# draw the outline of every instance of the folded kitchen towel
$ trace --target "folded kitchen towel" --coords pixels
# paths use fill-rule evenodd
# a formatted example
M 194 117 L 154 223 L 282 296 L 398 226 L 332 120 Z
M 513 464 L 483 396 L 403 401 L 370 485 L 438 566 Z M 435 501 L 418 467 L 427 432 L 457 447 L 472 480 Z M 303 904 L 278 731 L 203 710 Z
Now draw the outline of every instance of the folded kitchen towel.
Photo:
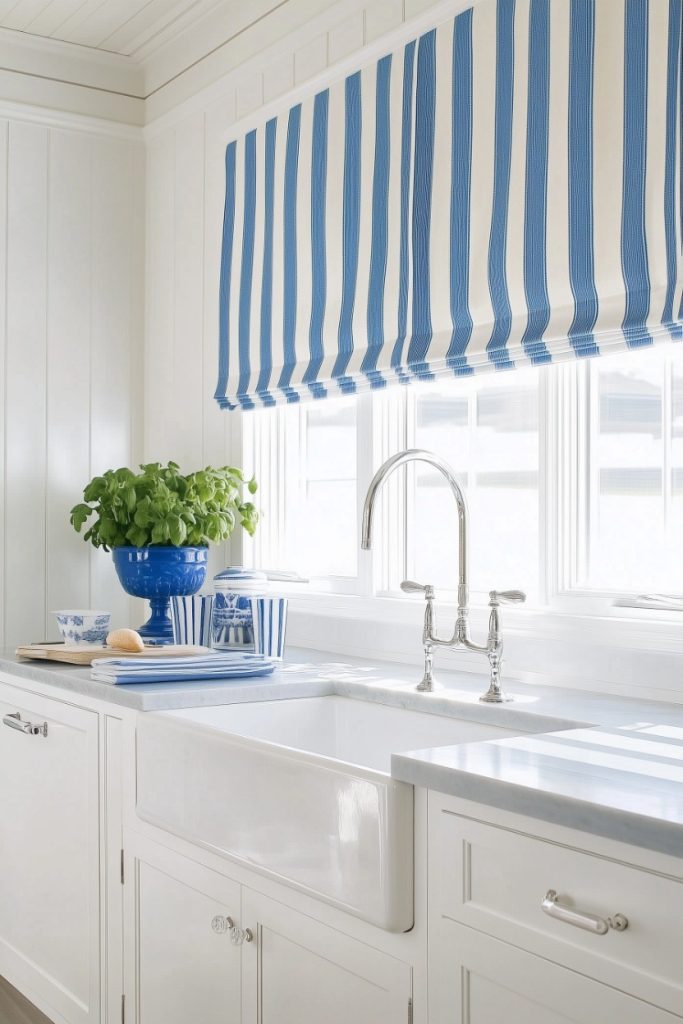
M 123 684 L 234 679 L 250 678 L 271 674 L 275 666 L 269 658 L 257 655 L 241 653 L 218 653 L 184 657 L 128 658 L 124 659 L 110 658 L 95 659 L 92 664 L 91 679 L 117 685 Z

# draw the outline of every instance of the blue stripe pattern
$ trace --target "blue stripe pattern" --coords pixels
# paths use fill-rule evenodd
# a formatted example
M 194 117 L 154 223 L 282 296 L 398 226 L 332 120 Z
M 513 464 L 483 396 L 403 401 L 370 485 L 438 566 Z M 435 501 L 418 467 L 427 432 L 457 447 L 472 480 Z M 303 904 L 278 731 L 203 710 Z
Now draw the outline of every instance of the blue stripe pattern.
M 413 299 L 412 336 L 408 352 L 408 364 L 411 372 L 420 379 L 431 379 L 432 375 L 426 360 L 432 336 L 430 293 L 430 251 L 435 124 L 436 54 L 436 33 L 432 31 L 421 37 L 418 44 L 413 195 L 412 243 L 413 249 Z
M 343 212 L 343 259 L 342 300 L 338 334 L 338 353 L 332 373 L 342 393 L 352 393 L 357 389 L 354 380 L 345 375 L 354 349 L 353 320 L 357 283 L 360 224 L 361 147 L 361 76 L 359 72 L 345 79 L 345 134 Z
M 683 0 L 484 0 L 363 69 L 282 111 L 226 148 L 216 398 L 222 408 L 243 408 L 351 393 L 402 383 L 582 357 L 683 336 L 682 18 Z M 615 175 L 614 135 L 623 139 Z M 615 200 L 597 206 L 609 189 Z
M 472 80 L 472 10 L 455 19 L 453 33 L 451 149 L 450 253 L 451 259 L 450 300 L 452 327 L 452 337 L 446 356 L 447 362 L 456 375 L 470 375 L 473 371 L 469 366 L 465 355 L 472 334 L 473 322 L 469 307 L 469 266 L 471 181 L 473 113 Z
M 286 148 L 284 185 L 283 250 L 284 257 L 283 336 L 283 367 L 278 386 L 288 402 L 296 402 L 299 398 L 297 391 L 291 387 L 292 376 L 296 367 L 296 347 L 295 342 L 297 322 L 296 310 L 297 298 L 297 194 L 299 151 L 301 123 L 301 104 L 292 108 L 289 115 Z
M 326 301 L 327 276 L 326 253 L 326 203 L 329 91 L 325 90 L 315 97 L 313 120 L 313 152 L 311 190 L 311 249 L 312 295 L 311 318 L 309 335 L 310 361 L 302 382 L 308 385 L 314 398 L 324 398 L 328 391 L 318 378 L 324 358 L 323 331 Z
M 235 206 L 236 160 L 237 143 L 233 142 L 226 147 L 225 164 L 226 192 L 224 210 L 219 300 L 219 370 L 215 398 L 219 403 L 224 402 L 227 408 L 234 408 L 234 404 L 229 403 L 226 398 L 229 371 L 230 339 L 231 279 L 234 241 Z
M 648 0 L 627 0 L 625 16 L 625 54 L 623 162 L 622 245 L 622 266 L 626 295 L 626 309 L 622 326 L 629 345 L 636 346 L 653 343 L 645 327 L 650 305 L 650 287 L 645 218 L 645 188 L 647 133 L 648 10 Z
M 595 283 L 593 225 L 593 88 L 595 13 L 593 0 L 571 0 L 570 15 L 569 149 L 569 236 L 570 278 L 575 306 L 574 316 L 569 331 L 569 339 L 577 355 L 594 355 L 599 351 L 592 334 L 598 317 L 598 298 Z
M 391 54 L 381 60 L 377 66 L 376 90 L 375 157 L 373 183 L 371 254 L 367 321 L 368 347 L 361 365 L 361 371 L 366 374 L 371 387 L 383 387 L 387 383 L 377 368 L 377 362 L 384 344 L 384 299 L 387 263 L 390 131 L 389 107 L 391 74 Z
M 214 599 L 213 595 L 196 594 L 188 596 L 175 596 L 171 598 L 171 607 L 174 643 L 182 645 L 192 645 L 211 646 L 211 634 L 213 603 Z
M 677 153 L 681 153 L 683 146 L 683 134 L 679 142 L 679 147 L 677 151 L 677 127 L 680 128 L 680 101 L 683 85 L 680 80 L 681 58 L 681 38 L 683 11 L 681 0 L 669 0 L 669 23 L 667 65 L 666 126 L 665 176 L 664 193 L 664 220 L 666 240 L 667 282 L 665 303 L 662 318 L 662 323 L 669 327 L 675 340 L 683 338 L 683 328 L 680 323 L 675 323 L 674 306 L 679 261 L 681 257 L 677 251 L 676 214 L 676 189 Z M 681 200 L 681 214 L 683 218 L 683 194 Z M 680 184 L 683 190 L 683 177 Z
M 526 162 L 524 263 L 524 283 L 529 319 L 521 342 L 526 354 L 535 365 L 550 362 L 551 356 L 543 340 L 550 317 L 550 305 L 547 282 L 546 245 L 549 131 L 550 13 L 550 0 L 531 0 L 529 16 L 529 49 Z
M 514 64 L 514 34 L 515 0 L 498 4 L 497 19 L 494 180 L 492 217 L 489 246 L 488 281 L 494 316 L 494 328 L 487 346 L 489 357 L 496 367 L 502 369 L 512 368 L 506 346 L 511 331 L 512 315 L 507 282 L 506 265 L 509 195 L 511 167 Z
M 391 365 L 401 383 L 407 383 L 409 379 L 403 367 L 403 348 L 407 337 L 409 278 L 409 241 L 410 235 L 409 212 L 410 174 L 412 142 L 413 92 L 414 67 L 416 44 L 412 41 L 404 49 L 401 121 L 400 185 L 400 202 L 399 225 L 400 232 L 399 251 L 399 276 L 397 284 L 398 296 L 397 321 L 397 338 L 392 352 Z
M 273 278 L 273 254 L 274 174 L 277 121 L 274 117 L 266 125 L 265 142 L 264 225 L 261 302 L 261 325 L 260 370 L 257 386 L 257 393 L 264 404 L 270 406 L 275 404 L 275 400 L 269 390 L 272 367 L 272 300 Z
M 239 355 L 240 375 L 238 387 L 238 399 L 243 408 L 253 408 L 254 403 L 248 392 L 251 371 L 250 360 L 251 318 L 251 306 L 253 271 L 256 198 L 256 132 L 252 131 L 246 136 L 244 162 L 244 213 L 241 270 L 239 312 Z

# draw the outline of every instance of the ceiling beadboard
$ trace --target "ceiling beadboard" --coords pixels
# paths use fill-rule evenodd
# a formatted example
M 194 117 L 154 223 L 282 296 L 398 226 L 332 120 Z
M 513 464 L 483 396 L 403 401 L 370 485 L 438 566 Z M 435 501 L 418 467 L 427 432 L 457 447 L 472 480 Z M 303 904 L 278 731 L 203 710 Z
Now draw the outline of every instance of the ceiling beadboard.
M 0 0 L 0 27 L 40 37 L 53 39 L 133 58 L 143 48 L 147 50 L 166 43 L 191 22 L 195 21 L 219 6 L 222 0 Z

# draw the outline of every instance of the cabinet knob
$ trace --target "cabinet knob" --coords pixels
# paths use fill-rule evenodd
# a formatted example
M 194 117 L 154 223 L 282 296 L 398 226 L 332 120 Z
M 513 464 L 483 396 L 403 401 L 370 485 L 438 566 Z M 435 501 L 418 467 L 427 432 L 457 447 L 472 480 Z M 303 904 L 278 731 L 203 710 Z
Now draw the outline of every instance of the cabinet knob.
M 254 936 L 252 931 L 250 928 L 242 929 L 236 926 L 231 929 L 230 938 L 232 943 L 237 946 L 241 945 L 245 942 L 249 943 L 253 941 Z
M 225 934 L 229 932 L 231 933 L 235 926 L 232 918 L 228 916 L 217 915 L 212 918 L 211 927 L 216 934 Z

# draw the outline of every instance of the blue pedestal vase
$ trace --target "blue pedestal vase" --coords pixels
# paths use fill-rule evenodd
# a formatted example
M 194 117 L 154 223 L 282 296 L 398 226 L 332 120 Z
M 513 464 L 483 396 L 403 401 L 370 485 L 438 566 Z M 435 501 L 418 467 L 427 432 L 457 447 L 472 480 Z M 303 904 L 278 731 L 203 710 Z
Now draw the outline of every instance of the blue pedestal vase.
M 129 595 L 149 599 L 151 607 L 151 617 L 138 631 L 145 641 L 156 643 L 173 643 L 173 628 L 170 613 L 170 597 L 194 594 L 201 589 L 206 578 L 208 547 L 189 547 L 155 546 L 141 548 L 125 546 L 112 549 L 112 554 L 117 574 L 123 588 Z

